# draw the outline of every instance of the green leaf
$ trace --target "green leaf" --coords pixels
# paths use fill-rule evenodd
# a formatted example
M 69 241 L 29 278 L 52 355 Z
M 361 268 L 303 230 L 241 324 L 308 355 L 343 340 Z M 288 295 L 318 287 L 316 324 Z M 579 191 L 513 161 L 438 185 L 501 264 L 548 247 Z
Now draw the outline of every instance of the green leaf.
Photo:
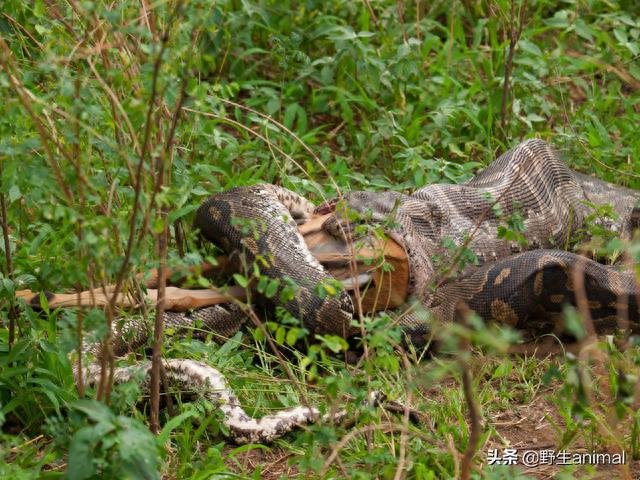
M 578 340 L 583 339 L 586 334 L 586 330 L 584 324 L 584 322 L 582 318 L 575 308 L 571 305 L 566 305 L 563 310 L 564 322 L 566 330 Z
M 256 288 L 259 293 L 264 293 L 266 289 L 269 282 L 269 277 L 262 275 L 260 277 Z
M 187 215 L 199 207 L 198 203 L 193 205 L 188 205 L 171 211 L 168 216 L 168 223 L 173 224 L 177 220 Z
M 14 185 L 10 188 L 9 193 L 9 199 L 10 203 L 12 203 L 22 197 L 22 195 L 20 189 L 17 185 Z
M 4 291 L 6 291 L 9 296 L 13 297 L 15 294 L 15 284 L 11 279 L 7 278 L 2 278 L 2 287 Z
M 325 292 L 332 296 L 335 296 L 337 292 L 337 291 L 334 286 L 328 283 L 324 283 L 326 284 L 323 284 L 323 289 L 324 287 Z
M 300 329 L 293 327 L 294 328 L 290 328 L 286 335 L 286 343 L 290 346 L 294 346 L 298 340 L 301 329 Z
M 247 278 L 240 274 L 236 273 L 232 275 L 237 284 L 243 288 L 247 288 L 249 284 L 249 282 Z
M 69 447 L 66 477 L 71 480 L 83 480 L 97 474 L 97 469 L 94 460 L 94 445 L 99 440 L 93 427 L 87 426 L 77 431 L 72 438 Z
M 325 346 L 335 353 L 348 349 L 348 344 L 344 338 L 334 335 L 328 335 L 324 336 L 320 335 L 315 335 L 322 343 Z
M 75 409 L 81 411 L 87 415 L 88 417 L 97 422 L 112 422 L 115 417 L 111 410 L 104 404 L 95 400 L 79 399 L 72 403 L 70 406 Z
M 506 377 L 511 373 L 513 366 L 513 365 L 508 359 L 505 359 L 498 366 L 495 370 L 493 376 L 493 378 L 499 378 Z
M 277 292 L 280 283 L 279 279 L 272 279 L 269 283 L 265 291 L 265 297 L 270 298 L 274 297 Z
M 118 420 L 123 424 L 123 428 L 119 431 L 118 440 L 119 447 L 118 452 L 121 462 L 121 469 L 125 477 L 133 479 L 155 480 L 160 479 L 159 466 L 159 458 L 156 443 L 156 439 L 146 427 L 139 422 L 126 417 L 118 417 Z
M 163 446 L 167 441 L 171 432 L 181 424 L 185 420 L 194 417 L 196 417 L 200 414 L 194 410 L 187 410 L 167 422 L 160 433 L 157 438 L 157 442 L 159 446 Z

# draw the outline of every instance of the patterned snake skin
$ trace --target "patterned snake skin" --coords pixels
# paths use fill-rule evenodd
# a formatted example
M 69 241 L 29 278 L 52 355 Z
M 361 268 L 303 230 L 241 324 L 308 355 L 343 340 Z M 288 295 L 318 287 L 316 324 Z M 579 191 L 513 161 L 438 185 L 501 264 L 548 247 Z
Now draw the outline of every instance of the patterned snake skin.
M 440 321 L 453 321 L 456 305 L 462 301 L 486 320 L 497 320 L 523 329 L 538 328 L 549 314 L 558 312 L 565 303 L 576 304 L 575 292 L 571 291 L 570 273 L 578 264 L 585 275 L 588 300 L 595 320 L 614 317 L 624 308 L 632 327 L 638 323 L 638 288 L 633 275 L 562 250 L 576 234 L 582 231 L 594 205 L 612 204 L 615 216 L 595 219 L 601 226 L 623 238 L 630 238 L 633 230 L 640 226 L 640 192 L 618 187 L 570 170 L 545 141 L 534 139 L 524 142 L 504 154 L 469 182 L 459 185 L 430 185 L 409 195 L 393 192 L 353 192 L 343 198 L 350 212 L 357 211 L 368 224 L 383 223 L 390 237 L 404 247 L 409 259 L 411 293 Z M 330 276 L 311 255 L 297 230 L 294 219 L 301 220 L 313 212 L 313 206 L 296 194 L 271 184 L 233 189 L 211 197 L 199 209 L 195 223 L 207 239 L 220 245 L 229 254 L 243 252 L 248 266 L 260 257 L 263 266 L 261 273 L 271 278 L 291 277 L 299 287 L 294 301 L 282 305 L 312 332 L 348 335 L 355 332 L 348 325 L 354 309 L 346 292 L 338 290 L 338 295 L 321 298 L 315 293 L 319 285 L 330 281 Z M 468 265 L 459 276 L 450 279 L 438 277 L 444 268 L 455 260 L 454 255 L 463 245 L 477 257 L 476 265 Z M 520 214 L 524 228 L 520 241 L 500 239 L 498 228 L 513 214 Z M 336 214 L 325 222 L 324 228 L 340 239 L 350 235 L 354 225 Z M 250 219 L 264 229 L 251 236 L 231 218 Z M 431 290 L 435 283 L 442 285 L 435 293 Z M 456 248 L 444 247 L 445 238 Z M 404 324 L 411 328 L 413 320 L 408 318 Z
M 436 321 L 454 321 L 461 301 L 485 320 L 495 320 L 523 330 L 556 331 L 563 305 L 578 303 L 574 272 L 579 271 L 584 281 L 585 300 L 597 331 L 616 325 L 621 317 L 632 331 L 640 325 L 640 291 L 634 275 L 563 250 L 574 236 L 584 230 L 595 205 L 612 204 L 614 218 L 596 218 L 594 222 L 623 238 L 630 238 L 634 229 L 640 228 L 640 192 L 621 188 L 570 170 L 547 143 L 532 138 L 511 149 L 468 182 L 460 185 L 430 185 L 409 195 L 393 192 L 352 192 L 343 198 L 350 212 L 358 212 L 367 224 L 384 224 L 388 235 L 404 248 L 409 259 L 411 296 L 418 299 Z M 297 194 L 271 184 L 237 188 L 211 196 L 198 210 L 195 223 L 204 237 L 218 245 L 238 263 L 238 269 L 250 272 L 257 266 L 261 275 L 280 282 L 277 293 L 269 298 L 253 290 L 253 301 L 271 307 L 280 306 L 299 319 L 311 333 L 350 336 L 357 332 L 351 324 L 354 308 L 349 294 L 338 286 L 310 252 L 296 227 L 313 213 L 341 205 L 337 200 L 316 208 Z M 205 331 L 210 328 L 232 334 L 246 321 L 241 309 L 229 310 L 217 305 L 189 315 L 168 313 L 166 319 L 174 328 L 192 328 L 197 316 Z M 354 233 L 353 223 L 337 212 L 324 223 L 324 228 L 337 238 L 346 239 Z M 507 241 L 496 233 L 512 215 L 520 215 L 524 227 L 520 241 Z M 299 424 L 319 418 L 315 410 L 292 409 L 291 416 L 295 420 L 276 428 L 279 436 Z M 401 321 L 411 339 L 420 344 L 420 337 L 430 329 L 411 314 Z M 461 246 L 474 253 L 477 260 L 452 276 L 451 266 Z M 235 436 L 238 442 L 273 439 L 272 433 Z M 144 342 L 147 334 L 138 329 L 132 341 L 123 342 L 123 349 Z M 240 416 L 226 420 L 233 436 L 233 423 L 247 420 Z M 294 294 L 285 295 L 293 286 Z
M 258 443 L 268 443 L 282 436 L 295 428 L 318 420 L 340 422 L 347 414 L 343 410 L 330 414 L 321 415 L 316 408 L 300 406 L 288 409 L 257 419 L 250 417 L 241 406 L 238 399 L 228 385 L 224 376 L 217 370 L 202 362 L 184 359 L 171 359 L 164 362 L 165 375 L 171 380 L 173 386 L 184 392 L 202 392 L 204 397 L 216 404 L 222 413 L 222 423 L 228 428 L 230 438 L 237 444 Z M 143 392 L 148 394 L 151 368 L 151 362 L 145 361 L 130 367 L 122 367 L 115 369 L 114 382 L 119 383 L 142 378 L 140 385 Z M 96 364 L 91 364 L 87 373 L 89 379 L 99 378 L 100 367 Z M 375 390 L 368 398 L 366 403 L 377 405 L 382 399 L 381 395 Z

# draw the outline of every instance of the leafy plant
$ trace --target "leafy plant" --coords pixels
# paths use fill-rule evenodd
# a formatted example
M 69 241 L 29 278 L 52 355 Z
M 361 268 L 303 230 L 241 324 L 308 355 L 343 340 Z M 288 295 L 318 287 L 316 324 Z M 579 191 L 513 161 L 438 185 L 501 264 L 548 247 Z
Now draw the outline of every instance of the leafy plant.
M 621 349 L 604 344 L 606 376 L 573 358 L 560 367 L 554 360 L 503 356 L 514 333 L 470 321 L 444 330 L 452 355 L 418 365 L 419 352 L 405 351 L 393 317 L 362 319 L 364 358 L 354 365 L 345 362 L 353 348 L 328 335 L 302 352 L 291 347 L 305 337 L 305 330 L 286 314 L 252 335 L 239 334 L 220 345 L 166 334 L 164 355 L 197 358 L 220 367 L 251 413 L 299 404 L 303 396 L 326 411 L 346 403 L 353 413 L 353 430 L 326 424 L 286 438 L 269 449 L 232 449 L 222 442 L 216 415 L 200 402 L 164 425 L 161 462 L 157 443 L 144 430 L 142 415 L 131 411 L 135 388 L 116 389 L 110 409 L 89 399 L 93 391 L 77 392 L 72 372 L 78 343 L 107 336 L 109 312 L 95 310 L 77 314 L 49 309 L 44 298 L 39 313 L 15 301 L 15 290 L 74 290 L 120 283 L 124 292 L 137 294 L 136 275 L 158 266 L 158 239 L 167 228 L 169 266 L 181 272 L 218 254 L 214 246 L 198 244 L 189 223 L 205 196 L 230 187 L 275 181 L 317 202 L 351 190 L 407 192 L 437 182 L 461 183 L 521 139 L 537 135 L 558 147 L 572 168 L 624 186 L 639 189 L 640 11 L 636 3 L 623 0 L 568 2 L 515 0 L 434 2 L 314 0 L 119 2 L 4 1 L 0 22 L 0 214 L 2 218 L 0 303 L 0 476 L 14 478 L 94 475 L 205 478 L 218 475 L 271 476 L 451 478 L 456 475 L 472 429 L 462 384 L 469 371 L 483 423 L 479 447 L 518 441 L 505 426 L 539 414 L 551 443 L 571 447 L 615 445 L 638 457 L 640 424 L 628 390 L 638 372 L 638 344 L 633 338 Z M 640 242 L 621 240 L 602 227 L 611 207 L 596 206 L 584 235 L 603 239 L 595 248 L 612 262 L 625 253 L 639 261 Z M 428 414 L 422 427 L 404 424 L 403 412 L 393 416 L 359 406 L 368 389 L 381 388 L 391 398 Z M 265 294 L 289 295 L 294 286 L 270 279 L 251 267 L 232 279 L 242 286 L 254 281 Z M 591 378 L 609 380 L 610 409 L 604 409 L 586 396 Z M 518 214 L 500 215 L 503 238 L 523 243 L 522 220 Z M 472 459 L 486 478 L 521 478 L 515 470 L 488 468 L 481 449 Z M 475 263 L 474 253 L 451 242 L 447 245 L 458 266 Z M 269 332 L 287 357 L 288 383 L 284 367 L 263 340 Z M 516 11 L 526 6 L 521 33 L 512 49 Z M 614 439 L 600 428 L 611 421 L 624 432 Z M 194 273 L 191 284 L 207 287 L 212 282 Z M 378 235 L 381 229 L 357 225 L 357 232 Z M 512 66 L 506 87 L 506 65 L 512 52 Z M 139 314 L 151 325 L 152 310 Z

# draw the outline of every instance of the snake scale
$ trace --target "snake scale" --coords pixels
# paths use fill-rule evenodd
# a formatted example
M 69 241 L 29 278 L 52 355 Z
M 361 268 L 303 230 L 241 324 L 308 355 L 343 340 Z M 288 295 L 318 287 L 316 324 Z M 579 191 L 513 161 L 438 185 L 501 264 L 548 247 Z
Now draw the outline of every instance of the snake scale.
M 241 186 L 212 196 L 198 209 L 195 222 L 203 237 L 219 246 L 237 262 L 238 269 L 250 272 L 257 267 L 260 274 L 278 282 L 277 294 L 266 297 L 253 288 L 253 301 L 268 307 L 281 307 L 301 321 L 311 334 L 335 334 L 346 338 L 358 333 L 352 322 L 355 309 L 352 300 L 310 252 L 296 227 L 317 212 L 334 211 L 323 227 L 335 237 L 348 242 L 356 233 L 352 214 L 344 214 L 344 205 L 370 225 L 384 225 L 387 234 L 405 249 L 410 265 L 410 296 L 418 300 L 436 321 L 456 321 L 457 307 L 462 303 L 485 320 L 495 320 L 525 331 L 558 331 L 563 305 L 579 303 L 574 271 L 583 275 L 585 303 L 598 331 L 620 325 L 636 331 L 640 325 L 640 290 L 632 271 L 604 265 L 565 250 L 574 235 L 583 232 L 590 221 L 622 238 L 629 238 L 640 225 L 640 194 L 570 170 L 551 147 L 542 140 L 530 139 L 509 150 L 469 181 L 460 185 L 441 184 L 429 185 L 409 195 L 396 192 L 353 192 L 317 207 L 295 193 L 274 185 Z M 219 372 L 199 362 L 170 360 L 167 364 L 168 374 L 183 383 L 218 388 L 215 399 L 227 408 L 224 421 L 236 442 L 268 442 L 299 424 L 319 419 L 317 410 L 301 406 L 255 422 L 244 413 Z M 197 323 L 200 331 L 233 334 L 247 318 L 239 307 L 214 306 L 188 314 L 166 313 L 165 323 L 176 330 L 193 328 Z M 414 316 L 408 315 L 399 320 L 412 342 L 421 345 L 430 328 Z M 149 332 L 144 328 L 133 328 L 133 335 L 115 347 L 118 355 L 145 342 Z M 521 219 L 521 237 L 512 240 L 498 234 L 505 221 L 516 216 Z M 459 249 L 464 248 L 476 258 L 453 276 L 444 266 L 457 264 Z M 594 205 L 610 204 L 614 212 L 608 216 L 592 216 Z M 133 369 L 117 369 L 117 380 L 132 378 Z

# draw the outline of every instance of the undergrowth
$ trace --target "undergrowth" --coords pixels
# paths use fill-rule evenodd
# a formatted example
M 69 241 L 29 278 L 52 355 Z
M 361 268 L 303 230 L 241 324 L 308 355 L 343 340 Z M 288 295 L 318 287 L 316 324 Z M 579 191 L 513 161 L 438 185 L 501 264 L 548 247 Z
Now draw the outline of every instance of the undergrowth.
M 107 332 L 104 310 L 50 310 L 43 297 L 39 313 L 15 300 L 15 290 L 70 291 L 120 282 L 125 290 L 135 290 L 134 274 L 158 266 L 156 241 L 167 227 L 169 266 L 196 265 L 217 253 L 209 246 L 198 244 L 190 227 L 193 213 L 205 197 L 226 188 L 260 182 L 279 183 L 317 202 L 348 190 L 390 190 L 408 192 L 431 183 L 461 183 L 523 138 L 540 137 L 555 145 L 572 168 L 630 188 L 640 188 L 640 8 L 635 1 L 457 0 L 452 2 L 350 1 L 92 1 L 4 0 L 0 21 L 0 163 L 3 228 L 0 339 L 0 478 L 280 478 L 458 478 L 472 425 L 462 384 L 467 370 L 482 423 L 473 476 L 494 479 L 545 475 L 544 471 L 487 465 L 487 450 L 515 447 L 626 451 L 628 464 L 614 473 L 629 478 L 640 457 L 640 421 L 637 386 L 640 351 L 632 338 L 623 345 L 606 337 L 591 354 L 563 359 L 504 355 L 515 334 L 471 321 L 469 327 L 453 326 L 449 336 L 454 347 L 471 344 L 457 355 L 423 361 L 415 351 L 399 352 L 400 336 L 385 317 L 367 320 L 367 358 L 354 366 L 343 361 L 346 344 L 329 337 L 305 350 L 292 349 L 301 332 L 273 324 L 271 332 L 286 355 L 290 378 L 258 332 L 242 332 L 222 344 L 166 337 L 163 355 L 204 360 L 224 372 L 251 415 L 301 403 L 303 397 L 325 410 L 346 405 L 353 411 L 351 426 L 315 425 L 265 446 L 236 447 L 225 443 L 218 412 L 204 400 L 178 396 L 162 413 L 160 435 L 149 434 L 147 409 L 134 382 L 116 386 L 107 407 L 90 387 L 80 395 L 73 380 L 71 354 L 84 337 L 103 338 Z M 423 413 L 420 427 L 396 415 L 361 406 L 367 392 L 375 388 Z M 611 257 L 624 250 L 640 261 L 638 243 L 624 244 L 595 229 Z M 518 240 L 518 218 L 508 218 L 501 235 Z M 563 478 L 586 478 L 590 470 L 561 467 Z M 517 39 L 511 66 L 507 68 L 511 38 Z

